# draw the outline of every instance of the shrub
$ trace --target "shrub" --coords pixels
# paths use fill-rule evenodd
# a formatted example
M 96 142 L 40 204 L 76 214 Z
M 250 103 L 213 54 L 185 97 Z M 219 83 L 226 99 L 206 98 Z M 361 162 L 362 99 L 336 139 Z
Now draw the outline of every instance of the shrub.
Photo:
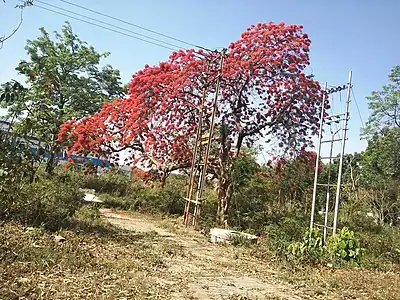
M 92 204 L 88 204 L 80 207 L 75 213 L 75 218 L 79 220 L 97 221 L 100 219 L 101 215 L 99 210 L 97 206 Z
M 103 201 L 103 205 L 108 208 L 123 210 L 135 210 L 135 204 L 134 206 L 135 200 L 130 196 L 120 196 L 120 197 L 108 194 L 103 194 L 99 196 L 102 201 Z
M 183 198 L 184 196 L 185 189 L 182 182 L 170 180 L 164 187 L 159 186 L 149 187 L 142 186 L 136 185 L 133 190 L 130 194 L 133 200 L 132 207 L 135 210 L 143 211 L 153 213 L 161 213 L 177 215 L 177 214 L 182 215 L 184 211 L 185 201 Z
M 116 169 L 112 169 L 107 172 L 103 174 L 99 175 L 88 175 L 84 177 L 82 186 L 83 188 L 92 189 L 100 193 L 106 193 L 113 194 L 117 196 L 124 196 L 128 194 L 130 185 L 130 181 L 127 175 L 121 171 Z
M 290 244 L 294 242 L 298 241 L 299 237 L 303 236 L 305 231 L 308 226 L 308 217 L 303 215 L 299 213 L 299 214 L 292 216 L 287 216 L 283 217 L 279 216 L 269 217 L 268 221 L 270 224 L 265 227 L 265 231 L 267 236 L 267 241 L 268 246 L 271 250 L 275 251 L 279 254 L 286 254 L 287 249 Z
M 359 241 L 355 236 L 354 232 L 349 230 L 347 227 L 343 227 L 339 232 L 328 239 L 327 244 L 327 252 L 343 260 L 348 261 L 354 261 L 359 263 L 361 257 L 363 252 Z
M 66 170 L 61 166 L 57 166 L 54 171 L 53 180 L 66 184 L 75 185 L 79 187 L 83 187 L 85 182 L 83 173 L 72 168 L 70 168 Z
M 298 258 L 308 260 L 310 259 L 315 260 L 319 260 L 324 254 L 325 250 L 321 233 L 319 230 L 313 229 L 315 230 L 308 230 L 305 234 L 302 242 L 297 242 L 293 243 L 288 246 L 288 250 L 290 254 Z
M 9 208 L 8 218 L 21 222 L 27 225 L 33 226 L 42 225 L 49 229 L 55 229 L 64 226 L 70 217 L 74 215 L 75 211 L 80 207 L 83 194 L 79 190 L 77 186 L 48 180 L 43 180 L 39 182 L 27 185 L 16 194 L 14 195 L 14 199 L 12 204 Z
M 127 189 L 125 194 L 121 196 L 115 193 L 111 194 L 107 193 L 100 196 L 103 201 L 105 206 L 111 208 L 127 210 L 132 210 L 153 213 L 172 214 L 174 215 L 179 214 L 183 214 L 185 202 L 184 198 L 185 188 L 185 181 L 178 178 L 171 177 L 165 186 L 156 185 L 152 186 L 147 186 L 140 183 L 133 183 L 129 185 L 129 189 Z
M 360 246 L 366 249 L 364 262 L 374 267 L 379 267 L 385 264 L 389 263 L 400 264 L 400 228 L 396 227 L 382 226 L 379 233 L 361 232 L 360 235 Z

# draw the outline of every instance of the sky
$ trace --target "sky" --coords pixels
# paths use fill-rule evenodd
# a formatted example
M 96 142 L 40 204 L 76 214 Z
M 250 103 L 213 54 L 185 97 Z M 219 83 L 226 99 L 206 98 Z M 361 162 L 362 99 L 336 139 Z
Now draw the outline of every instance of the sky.
M 144 1 L 68 0 L 74 3 L 185 41 L 212 49 L 228 46 L 230 42 L 239 39 L 242 32 L 252 24 L 263 22 L 284 22 L 288 24 L 302 24 L 312 41 L 310 54 L 311 64 L 309 70 L 321 84 L 340 85 L 347 83 L 349 70 L 353 71 L 353 90 L 360 112 L 359 114 L 353 98 L 350 107 L 349 139 L 346 145 L 346 153 L 361 152 L 366 146 L 366 140 L 360 140 L 360 127 L 368 118 L 369 112 L 366 99 L 375 90 L 379 90 L 387 81 L 387 77 L 392 67 L 400 63 L 398 51 L 400 44 L 398 30 L 400 23 L 398 16 L 400 9 L 400 1 L 394 0 L 377 1 L 373 0 L 341 0 L 329 1 L 307 0 L 277 1 L 261 0 L 243 1 L 235 0 L 203 1 L 185 0 L 148 0 Z M 25 80 L 17 75 L 15 68 L 20 60 L 26 58 L 25 44 L 28 39 L 35 39 L 39 34 L 38 28 L 43 27 L 49 32 L 60 29 L 64 22 L 68 20 L 79 37 L 93 46 L 97 51 L 112 53 L 104 62 L 120 70 L 124 82 L 128 82 L 133 74 L 147 64 L 156 64 L 167 59 L 172 50 L 167 49 L 84 23 L 34 6 L 24 9 L 22 27 L 13 37 L 5 42 L 0 52 L 0 84 L 11 79 Z M 13 7 L 20 1 L 6 0 L 6 4 L 0 3 L 0 36 L 9 34 L 19 22 L 19 10 Z M 80 9 L 58 0 L 41 0 L 37 5 L 54 9 L 42 3 L 45 2 L 138 32 L 159 39 L 167 39 L 128 25 L 120 23 Z M 333 100 L 333 107 L 337 113 L 344 111 L 344 92 L 341 100 L 338 93 Z M 189 47 L 172 39 L 167 41 L 184 49 Z

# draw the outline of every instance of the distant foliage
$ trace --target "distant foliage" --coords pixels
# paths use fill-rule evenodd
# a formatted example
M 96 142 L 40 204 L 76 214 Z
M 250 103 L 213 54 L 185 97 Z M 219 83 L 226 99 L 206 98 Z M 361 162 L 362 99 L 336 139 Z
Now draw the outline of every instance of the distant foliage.
M 105 173 L 101 175 L 95 175 L 97 174 L 89 175 L 84 177 L 82 183 L 82 187 L 89 189 L 92 189 L 99 193 L 107 193 L 112 194 L 118 196 L 125 196 L 128 192 L 130 185 L 132 181 L 129 179 L 128 174 L 125 174 L 121 171 L 115 168 L 109 170 Z

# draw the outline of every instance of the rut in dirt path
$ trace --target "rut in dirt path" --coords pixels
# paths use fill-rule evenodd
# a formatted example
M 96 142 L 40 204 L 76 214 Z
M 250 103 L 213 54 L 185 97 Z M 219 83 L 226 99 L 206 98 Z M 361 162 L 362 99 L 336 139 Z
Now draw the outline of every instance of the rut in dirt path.
M 171 299 L 198 299 L 202 300 L 213 299 L 289 299 L 294 300 L 311 299 L 302 295 L 292 287 L 279 282 L 275 272 L 259 261 L 248 256 L 238 258 L 233 248 L 212 244 L 200 233 L 178 226 L 171 226 L 172 230 L 162 228 L 160 221 L 148 216 L 133 216 L 129 213 L 105 209 L 101 209 L 102 217 L 113 225 L 125 229 L 141 233 L 148 232 L 155 232 L 166 242 L 172 242 L 181 247 L 186 254 L 182 257 L 174 257 L 166 258 L 166 265 L 168 269 L 169 279 L 159 278 L 155 274 L 154 279 L 168 286 L 175 286 L 184 284 L 186 288 L 171 290 Z

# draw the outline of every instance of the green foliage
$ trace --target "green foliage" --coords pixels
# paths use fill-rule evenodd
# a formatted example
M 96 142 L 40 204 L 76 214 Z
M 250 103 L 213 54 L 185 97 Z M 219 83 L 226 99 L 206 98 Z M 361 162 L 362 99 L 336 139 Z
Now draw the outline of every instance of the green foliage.
M 294 256 L 299 258 L 312 259 L 318 259 L 324 254 L 325 250 L 323 244 L 322 235 L 319 230 L 313 229 L 315 230 L 308 230 L 304 235 L 302 242 L 293 243 L 288 246 L 288 250 L 290 254 Z
M 97 206 L 93 204 L 88 204 L 82 206 L 76 211 L 74 216 L 79 220 L 90 221 L 92 222 L 99 221 L 101 215 L 99 210 Z
M 362 165 L 365 170 L 363 173 L 363 180 L 367 185 L 375 181 L 384 181 L 388 179 L 394 179 L 392 180 L 400 179 L 400 128 L 385 128 L 382 135 L 375 135 L 368 141 L 368 145 L 363 155 L 363 161 Z
M 110 208 L 118 210 L 135 210 L 135 204 L 134 206 L 135 201 L 129 196 L 117 196 L 105 193 L 100 195 L 100 199 L 103 201 L 103 205 L 107 208 Z
M 235 246 L 250 247 L 254 242 L 251 240 L 240 234 L 237 234 L 233 233 L 229 235 L 229 240 L 231 244 L 231 245 Z
M 83 173 L 72 168 L 68 168 L 66 171 L 64 167 L 60 166 L 59 166 L 55 168 L 55 171 L 52 177 L 54 180 L 62 183 L 74 185 L 84 188 L 85 182 L 85 177 Z
M 131 183 L 127 175 L 121 171 L 117 169 L 110 169 L 106 173 L 99 175 L 94 174 L 83 177 L 82 188 L 92 189 L 100 193 L 108 193 L 117 196 L 125 196 L 129 192 L 129 188 Z
M 350 230 L 346 227 L 343 227 L 339 232 L 331 237 L 327 242 L 327 249 L 328 253 L 332 254 L 341 259 L 347 261 L 354 261 L 358 263 L 362 257 L 363 249 L 361 248 L 359 239 L 355 237 L 354 232 Z
M 324 245 L 321 232 L 315 229 L 306 231 L 302 241 L 300 242 L 291 243 L 287 248 L 289 254 L 289 258 L 292 256 L 301 261 L 325 262 L 329 257 L 332 263 L 339 259 L 348 262 L 353 261 L 359 263 L 362 256 L 363 250 L 360 245 L 360 241 L 355 236 L 354 232 L 345 227 L 336 234 L 328 239 L 327 243 Z
M 378 268 L 385 268 L 386 265 L 391 264 L 400 264 L 400 227 L 380 226 L 380 230 L 375 232 L 364 231 L 359 233 L 360 237 L 360 243 L 361 247 L 366 249 L 364 255 L 363 264 L 371 267 Z
M 99 196 L 104 201 L 104 205 L 109 208 L 139 211 L 153 213 L 171 214 L 178 215 L 183 215 L 184 205 L 185 181 L 171 176 L 165 186 L 157 185 L 150 187 L 138 182 L 130 182 L 118 176 L 114 177 L 104 174 L 105 175 L 95 177 L 97 181 L 91 181 L 91 184 L 85 184 L 85 188 L 93 188 L 98 189 L 105 193 Z M 105 188 L 101 189 L 101 188 L 106 183 Z M 115 181 L 110 180 L 110 178 L 114 178 Z M 107 177 L 109 181 L 105 181 Z M 100 184 L 97 180 L 100 180 Z
M 83 194 L 79 191 L 77 186 L 56 182 L 49 179 L 25 185 L 14 194 L 10 195 L 12 202 L 0 201 L 0 210 L 5 218 L 15 220 L 27 225 L 32 226 L 42 225 L 50 229 L 56 229 L 66 225 L 69 220 L 74 214 L 76 210 L 80 207 Z
M 149 212 L 154 213 L 158 213 L 178 215 L 183 215 L 185 203 L 183 197 L 184 197 L 185 189 L 181 182 L 172 180 L 170 180 L 164 187 L 160 186 L 155 186 L 151 188 L 146 187 L 142 186 L 136 186 L 130 194 L 134 202 L 132 208 L 135 210 Z
M 27 148 L 25 143 L 13 134 L 2 131 L 0 131 L 0 219 L 6 218 L 10 215 L 12 206 L 13 206 L 16 198 L 24 187 L 35 179 L 36 168 L 33 166 L 36 158 Z
M 400 65 L 394 67 L 391 71 L 389 78 L 390 83 L 382 87 L 382 90 L 373 92 L 371 96 L 367 98 L 369 107 L 372 113 L 368 120 L 366 127 L 364 129 L 364 133 L 368 135 L 372 135 L 376 133 L 380 133 L 382 129 L 386 127 L 393 128 L 400 128 Z
M 370 210 L 365 203 L 357 203 L 354 199 L 350 199 L 350 201 L 343 203 L 340 210 L 339 219 L 339 223 L 344 226 L 355 232 L 360 233 L 364 232 L 370 234 L 378 234 L 383 231 L 384 227 L 378 224 L 373 217 L 366 215 Z
M 390 221 L 400 214 L 400 192 L 399 188 L 400 182 L 400 128 L 394 128 L 390 129 L 386 128 L 381 136 L 375 135 L 368 141 L 368 146 L 363 155 L 361 184 L 364 188 L 368 189 L 368 193 L 366 194 L 365 201 L 372 211 L 378 216 L 381 223 Z
M 255 174 L 259 167 L 256 162 L 255 155 L 254 151 L 251 149 L 247 149 L 243 155 L 235 157 L 232 164 L 232 173 L 230 178 L 235 188 L 239 188 L 247 184 L 253 175 Z
M 304 232 L 309 225 L 309 221 L 308 216 L 301 214 L 299 211 L 297 214 L 284 216 L 269 216 L 267 222 L 270 223 L 266 226 L 264 231 L 267 236 L 265 243 L 267 244 L 268 248 L 280 255 L 285 255 L 287 251 L 288 246 L 292 243 L 297 242 L 299 237 L 303 236 Z
M 19 74 L 26 77 L 29 88 L 23 88 L 20 84 L 14 101 L 5 103 L 10 114 L 18 118 L 18 124 L 15 129 L 22 136 L 34 136 L 42 142 L 46 151 L 52 155 L 59 152 L 61 148 L 57 145 L 58 132 L 61 124 L 70 119 L 78 119 L 98 111 L 104 102 L 123 95 L 123 88 L 120 79 L 119 71 L 107 65 L 100 70 L 99 66 L 101 59 L 106 57 L 108 53 L 97 53 L 94 48 L 81 41 L 67 22 L 62 28 L 61 33 L 55 32 L 53 40 L 44 28 L 40 28 L 41 36 L 34 40 L 29 40 L 26 47 L 28 60 L 22 60 L 16 69 Z M 53 159 L 49 159 L 47 171 L 51 174 L 55 163 Z M 3 85 L 4 90 L 16 85 L 15 81 Z
M 242 229 L 247 228 L 247 229 L 262 230 L 265 225 L 266 220 L 268 216 L 268 211 L 272 208 L 273 200 L 273 195 L 272 195 L 266 191 L 266 185 L 267 183 L 264 177 L 260 176 L 253 176 L 244 186 L 236 189 L 233 195 L 232 201 L 233 201 L 229 216 L 229 225 Z

